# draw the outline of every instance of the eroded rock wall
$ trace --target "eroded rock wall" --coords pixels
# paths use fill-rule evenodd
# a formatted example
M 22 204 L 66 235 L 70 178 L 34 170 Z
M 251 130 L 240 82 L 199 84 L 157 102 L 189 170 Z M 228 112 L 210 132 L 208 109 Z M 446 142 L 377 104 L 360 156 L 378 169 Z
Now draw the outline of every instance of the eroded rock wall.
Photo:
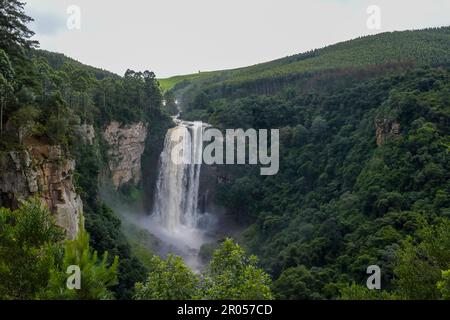
M 11 151 L 0 156 L 0 207 L 8 207 L 14 209 L 18 207 L 21 201 L 33 196 L 38 196 L 47 204 L 49 209 L 55 215 L 56 223 L 65 230 L 68 239 L 74 239 L 78 233 L 80 217 L 83 211 L 83 204 L 81 198 L 76 192 L 73 180 L 73 173 L 75 169 L 75 161 L 67 157 L 59 146 L 52 146 L 36 143 L 36 144 L 25 146 L 23 150 L 17 151 Z
M 397 121 L 386 119 L 375 119 L 376 138 L 376 142 L 378 146 L 384 144 L 387 140 L 398 137 L 400 134 L 400 125 Z
M 141 162 L 141 158 L 145 149 L 145 143 L 147 136 L 147 125 L 141 122 L 125 126 L 121 126 L 118 122 L 113 122 L 108 125 L 103 134 L 104 138 L 108 145 L 108 165 L 112 176 L 112 180 L 115 190 L 119 189 L 122 185 L 131 184 L 136 185 L 140 183 L 142 177 Z
M 95 130 L 93 125 L 89 124 L 84 124 L 76 126 L 75 126 L 74 130 L 76 135 L 80 138 L 82 142 L 91 145 L 94 143 L 95 135 Z

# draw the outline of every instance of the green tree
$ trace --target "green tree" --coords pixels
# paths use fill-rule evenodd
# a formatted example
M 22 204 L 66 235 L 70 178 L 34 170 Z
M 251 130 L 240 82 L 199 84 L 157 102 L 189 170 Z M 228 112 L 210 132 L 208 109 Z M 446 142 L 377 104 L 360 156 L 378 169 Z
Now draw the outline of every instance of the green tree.
M 146 100 L 145 105 L 146 103 L 146 111 L 149 115 L 153 116 L 159 111 L 162 104 L 162 99 L 161 90 L 155 74 L 150 71 L 146 70 L 142 73 L 142 77 L 144 81 L 144 87 Z
M 345 300 L 396 300 L 399 298 L 395 295 L 385 290 L 371 290 L 366 287 L 353 283 L 353 284 L 342 288 L 340 291 L 340 298 L 338 299 Z
M 226 239 L 219 248 L 214 252 L 213 257 L 210 263 L 208 272 L 205 278 L 205 285 L 204 294 L 206 299 L 223 299 L 264 300 L 273 298 L 270 287 L 271 281 L 270 276 L 257 266 L 258 260 L 256 256 L 247 257 L 244 250 L 230 239 Z
M 4 48 L 9 54 L 18 55 L 22 54 L 22 48 L 29 48 L 37 45 L 37 41 L 31 40 L 29 39 L 35 34 L 26 26 L 30 22 L 34 20 L 26 15 L 24 9 L 25 3 L 17 0 L 0 0 L 0 48 Z
M 199 298 L 199 285 L 200 281 L 198 276 L 193 273 L 185 264 L 182 258 L 170 255 L 164 260 L 156 256 L 153 257 L 151 261 L 151 270 L 145 283 L 136 283 L 136 290 L 135 299 L 142 300 L 190 300 Z
M 326 120 L 320 116 L 317 116 L 313 121 L 310 129 L 313 135 L 314 135 L 320 139 L 321 139 L 324 134 L 327 130 L 328 129 L 328 125 Z
M 0 299 L 108 299 L 113 297 L 108 288 L 117 284 L 117 274 L 118 258 L 109 266 L 107 252 L 100 260 L 97 254 L 89 246 L 89 236 L 82 228 L 76 240 L 63 242 L 64 235 L 62 229 L 56 225 L 52 216 L 40 199 L 34 198 L 22 203 L 18 210 L 0 209 Z M 68 278 L 67 267 L 72 265 L 79 266 L 81 270 L 81 290 L 69 290 L 65 284 Z
M 97 252 L 91 249 L 89 243 L 89 236 L 80 223 L 80 231 L 75 240 L 65 242 L 64 257 L 61 264 L 56 264 L 50 271 L 50 278 L 48 288 L 43 292 L 42 297 L 49 299 L 72 299 L 83 300 L 106 299 L 112 299 L 113 295 L 109 289 L 113 286 L 117 284 L 117 270 L 119 262 L 117 255 L 111 265 L 108 261 L 108 252 L 105 252 L 101 258 L 99 258 Z M 68 276 L 66 272 L 69 266 L 79 266 L 81 273 L 81 285 L 80 289 L 68 289 L 66 283 Z
M 274 291 L 278 293 L 277 298 L 284 299 L 302 300 L 315 299 L 315 298 L 319 299 L 318 294 L 317 285 L 319 281 L 305 266 L 302 265 L 297 267 L 284 270 L 280 276 L 274 283 Z
M 40 126 L 36 123 L 42 111 L 38 108 L 33 106 L 26 106 L 19 109 L 15 112 L 11 114 L 10 118 L 10 122 L 17 130 L 17 137 L 21 145 L 23 143 L 23 139 L 27 136 L 31 136 L 36 133 L 40 133 Z
M 168 91 L 164 93 L 164 98 L 165 104 L 164 109 L 171 115 L 176 115 L 179 111 L 176 102 L 175 96 L 172 91 Z
M 442 298 L 446 300 L 450 300 L 450 268 L 449 270 L 443 271 L 442 272 L 442 280 L 438 282 L 437 286 L 442 295 Z
M 14 71 L 8 56 L 1 48 L 0 51 L 0 136 L 3 135 L 3 121 L 5 113 L 5 110 L 7 106 L 8 102 L 10 102 L 13 97 L 14 90 L 13 85 Z
M 46 287 L 50 276 L 50 271 L 61 249 L 60 242 L 63 238 L 62 230 L 56 225 L 48 210 L 39 199 L 32 199 L 23 203 L 18 210 L 0 209 L 0 299 L 36 299 L 41 290 Z
M 416 238 L 410 237 L 404 242 L 403 247 L 397 252 L 397 260 L 394 271 L 396 277 L 395 284 L 396 290 L 401 297 L 405 299 L 441 299 L 443 290 L 445 294 L 446 282 L 446 278 L 448 281 L 448 273 L 441 271 L 450 269 L 450 221 L 446 219 L 438 219 L 437 223 L 433 225 L 424 223 Z
M 0 74 L 8 81 L 12 81 L 14 77 L 14 71 L 9 58 L 6 52 L 2 49 L 0 49 Z
M 71 128 L 70 123 L 71 121 L 75 121 L 70 111 L 67 107 L 66 103 L 59 91 L 55 91 L 45 100 L 45 108 L 43 108 L 45 112 L 45 118 L 44 122 L 46 131 L 45 132 L 50 139 L 51 143 L 56 144 L 66 144 L 68 139 Z

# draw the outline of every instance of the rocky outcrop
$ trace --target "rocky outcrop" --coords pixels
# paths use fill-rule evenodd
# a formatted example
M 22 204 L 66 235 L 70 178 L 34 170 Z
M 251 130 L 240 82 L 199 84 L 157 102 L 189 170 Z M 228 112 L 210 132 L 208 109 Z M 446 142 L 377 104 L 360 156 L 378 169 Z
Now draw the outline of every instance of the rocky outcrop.
M 106 128 L 103 135 L 109 146 L 108 153 L 108 164 L 111 172 L 113 185 L 116 190 L 122 186 L 128 184 L 137 185 L 141 180 L 141 158 L 145 148 L 145 143 L 147 136 L 147 125 L 141 122 L 122 127 L 118 122 L 112 122 Z
M 87 144 L 92 145 L 95 138 L 95 131 L 93 125 L 85 124 L 81 125 L 75 126 L 75 130 L 74 130 L 76 134 L 83 142 Z
M 81 199 L 75 190 L 73 182 L 73 174 L 75 167 L 75 160 L 68 159 L 60 147 L 34 143 L 36 144 L 26 146 L 22 151 L 11 151 L 5 154 L 0 157 L 0 207 L 8 207 L 14 209 L 18 207 L 21 201 L 26 199 L 31 196 L 39 196 L 47 205 L 51 212 L 55 215 L 56 223 L 66 231 L 66 235 L 68 239 L 74 239 L 78 233 L 80 217 L 83 211 L 83 205 Z
M 379 118 L 375 119 L 376 138 L 376 142 L 378 146 L 384 144 L 387 140 L 398 137 L 400 134 L 400 125 L 397 121 L 393 120 L 385 119 L 377 119 Z

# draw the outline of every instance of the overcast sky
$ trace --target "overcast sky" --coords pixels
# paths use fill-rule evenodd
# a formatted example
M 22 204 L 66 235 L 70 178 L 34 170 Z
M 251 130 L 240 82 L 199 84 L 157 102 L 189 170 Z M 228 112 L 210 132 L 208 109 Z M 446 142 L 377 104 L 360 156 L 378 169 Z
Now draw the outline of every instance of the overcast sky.
M 450 0 L 237 0 L 23 0 L 27 2 L 26 11 L 36 20 L 31 26 L 41 44 L 41 48 L 63 53 L 84 63 L 109 70 L 122 75 L 127 68 L 138 70 L 153 70 L 159 78 L 202 71 L 225 69 L 250 65 L 298 53 L 364 35 L 396 30 L 415 29 L 436 26 L 450 25 Z M 371 5 L 377 5 L 381 11 L 381 29 L 375 30 L 367 28 L 367 8 Z M 68 14 L 67 10 L 70 5 L 79 6 L 81 13 L 81 29 L 71 29 L 67 27 Z

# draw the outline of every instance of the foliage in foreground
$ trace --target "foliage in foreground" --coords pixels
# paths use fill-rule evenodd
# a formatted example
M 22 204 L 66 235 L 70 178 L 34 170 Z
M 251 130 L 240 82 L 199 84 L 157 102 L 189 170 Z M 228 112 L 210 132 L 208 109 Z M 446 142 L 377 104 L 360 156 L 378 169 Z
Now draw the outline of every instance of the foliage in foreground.
M 186 266 L 182 258 L 177 256 L 169 255 L 166 260 L 164 260 L 157 256 L 153 256 L 151 263 L 151 270 L 145 283 L 136 283 L 136 290 L 135 299 L 142 300 L 180 300 L 194 299 L 198 298 L 199 291 L 200 279 L 190 268 Z
M 271 282 L 270 276 L 257 266 L 258 261 L 255 256 L 247 257 L 244 251 L 239 245 L 234 243 L 231 239 L 226 239 L 214 253 L 206 272 L 201 275 L 194 274 L 184 263 L 182 258 L 169 255 L 165 261 L 155 256 L 153 260 L 153 267 L 146 282 L 136 284 L 136 299 L 155 300 L 198 299 L 225 299 L 264 300 L 273 298 L 270 288 Z
M 61 250 L 59 243 L 63 237 L 62 231 L 56 226 L 47 211 L 37 199 L 23 204 L 18 210 L 12 211 L 8 209 L 0 209 L 0 299 L 33 299 L 37 298 L 41 290 L 46 287 L 50 276 L 49 271 L 55 263 Z
M 450 299 L 450 222 L 446 219 L 439 219 L 439 222 L 433 225 L 424 222 L 421 228 L 414 237 L 409 236 L 403 243 L 401 248 L 396 253 L 396 261 L 394 269 L 394 273 L 393 288 L 386 290 L 369 290 L 365 287 L 354 283 L 352 285 L 345 287 L 341 290 L 341 299 L 350 300 L 395 299 L 418 300 L 427 300 Z
M 108 252 L 105 252 L 103 256 L 99 258 L 97 252 L 92 250 L 89 245 L 89 234 L 84 230 L 80 230 L 76 240 L 72 241 L 66 241 L 64 251 L 64 257 L 61 265 L 56 265 L 51 269 L 50 274 L 49 286 L 44 295 L 45 298 L 52 299 L 89 300 L 98 299 L 111 299 L 115 297 L 108 289 L 118 283 L 117 272 L 119 261 L 117 255 L 114 259 L 112 265 L 109 265 L 108 258 Z M 74 265 L 79 266 L 81 274 L 81 285 L 79 290 L 71 290 L 67 288 L 66 283 L 68 275 L 66 271 L 69 267 Z
M 115 284 L 117 280 L 117 271 L 118 259 L 117 256 L 110 267 L 107 262 L 107 252 L 100 260 L 97 254 L 89 247 L 89 237 L 82 227 L 76 240 L 63 242 L 63 232 L 55 223 L 49 211 L 39 199 L 32 199 L 23 203 L 18 210 L 0 209 L 0 299 L 18 299 L 22 300 L 39 299 L 104 299 L 113 297 L 108 288 Z M 66 272 L 69 265 L 78 265 L 81 270 L 81 290 L 67 290 L 66 283 L 68 276 Z

